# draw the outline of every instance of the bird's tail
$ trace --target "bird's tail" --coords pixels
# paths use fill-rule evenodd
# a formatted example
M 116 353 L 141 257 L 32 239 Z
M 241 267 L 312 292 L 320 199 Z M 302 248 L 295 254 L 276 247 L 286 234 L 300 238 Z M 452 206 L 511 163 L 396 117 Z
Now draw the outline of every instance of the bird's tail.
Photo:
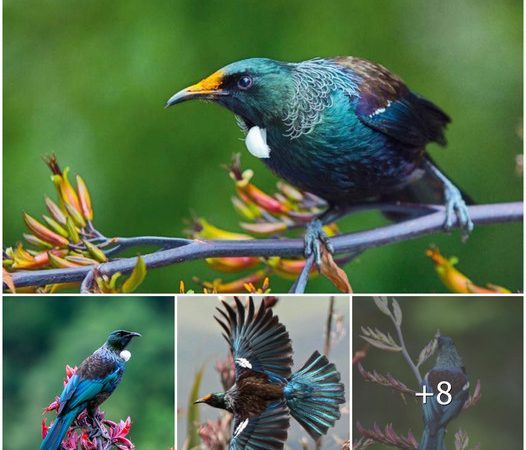
M 418 450 L 445 450 L 445 445 L 444 441 L 446 429 L 442 428 L 438 429 L 436 433 L 432 434 L 429 429 L 425 428 L 418 448 Z
M 315 351 L 300 370 L 290 377 L 284 391 L 291 414 L 309 434 L 315 440 L 328 431 L 340 417 L 339 404 L 345 402 L 344 386 L 340 381 L 340 375 L 334 364 L 330 363 L 325 356 Z
M 53 423 L 44 439 L 41 444 L 40 450 L 58 450 L 63 439 L 65 435 L 71 424 L 77 415 L 79 411 L 75 409 L 66 414 L 58 416 Z

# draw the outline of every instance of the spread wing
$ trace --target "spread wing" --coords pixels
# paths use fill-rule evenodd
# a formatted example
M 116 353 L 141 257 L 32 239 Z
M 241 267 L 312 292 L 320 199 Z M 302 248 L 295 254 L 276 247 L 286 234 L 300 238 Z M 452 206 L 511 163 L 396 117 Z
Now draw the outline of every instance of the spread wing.
M 292 345 L 287 330 L 270 308 L 266 308 L 263 301 L 256 313 L 254 303 L 250 297 L 247 311 L 239 299 L 235 298 L 236 308 L 231 307 L 227 302 L 221 301 L 224 309 L 216 308 L 222 317 L 214 317 L 225 331 L 224 336 L 230 347 L 236 367 L 236 379 L 247 370 L 263 373 L 270 377 L 275 376 L 288 378 L 291 374 L 292 360 Z
M 363 59 L 352 57 L 340 57 L 331 60 L 345 69 L 350 70 L 359 78 L 357 103 L 355 111 L 358 117 L 364 124 L 393 138 L 407 145 L 421 147 L 432 141 L 445 146 L 446 142 L 444 131 L 450 119 L 440 108 L 424 98 L 410 91 L 402 80 L 382 66 Z
M 270 403 L 264 412 L 257 416 L 249 418 L 234 417 L 233 433 L 229 448 L 229 450 L 282 450 L 287 437 L 287 432 L 289 425 L 289 411 L 284 401 Z

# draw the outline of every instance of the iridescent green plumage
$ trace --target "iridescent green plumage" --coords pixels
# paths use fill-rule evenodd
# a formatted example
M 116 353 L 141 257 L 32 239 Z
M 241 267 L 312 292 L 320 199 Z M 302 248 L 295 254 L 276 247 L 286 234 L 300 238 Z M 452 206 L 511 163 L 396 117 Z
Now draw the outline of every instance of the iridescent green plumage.
M 270 151 L 256 153 L 272 171 L 289 182 L 326 200 L 331 213 L 359 203 L 382 201 L 399 201 L 423 203 L 445 203 L 447 215 L 445 226 L 450 229 L 457 222 L 465 236 L 474 228 L 461 193 L 435 165 L 427 154 L 425 148 L 431 141 L 445 146 L 444 130 L 450 119 L 442 110 L 429 101 L 409 90 L 402 80 L 380 65 L 353 56 L 304 61 L 300 63 L 288 63 L 262 58 L 247 59 L 230 64 L 199 83 L 176 94 L 167 102 L 168 106 L 193 98 L 205 98 L 219 103 L 235 113 L 239 118 L 245 132 L 257 126 L 262 133 Z

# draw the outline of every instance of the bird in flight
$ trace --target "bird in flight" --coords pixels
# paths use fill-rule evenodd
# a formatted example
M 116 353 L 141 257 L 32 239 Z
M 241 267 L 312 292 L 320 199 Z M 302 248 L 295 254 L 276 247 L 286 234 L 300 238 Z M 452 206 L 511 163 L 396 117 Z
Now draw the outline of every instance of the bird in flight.
M 340 375 L 334 364 L 330 363 L 325 356 L 315 351 L 297 372 L 292 373 L 292 345 L 286 328 L 262 300 L 257 312 L 251 297 L 247 309 L 239 299 L 235 297 L 235 307 L 222 300 L 223 309 L 217 308 L 220 316 L 215 318 L 224 331 L 223 335 L 229 345 L 235 365 L 235 383 L 228 391 L 209 394 L 196 401 L 229 411 L 234 417 L 233 427 L 229 450 L 282 450 L 286 441 L 290 416 L 297 420 L 315 441 L 327 432 L 340 417 L 339 405 L 345 402 L 344 386 L 340 381 Z

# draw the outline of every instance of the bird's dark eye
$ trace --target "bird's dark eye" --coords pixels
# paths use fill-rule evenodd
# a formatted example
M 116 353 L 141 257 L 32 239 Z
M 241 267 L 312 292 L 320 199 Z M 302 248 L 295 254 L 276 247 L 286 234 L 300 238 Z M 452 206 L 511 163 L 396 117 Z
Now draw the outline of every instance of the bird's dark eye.
M 238 87 L 242 90 L 246 90 L 250 88 L 253 84 L 253 78 L 247 75 L 243 75 L 245 76 L 240 77 L 237 83 Z

